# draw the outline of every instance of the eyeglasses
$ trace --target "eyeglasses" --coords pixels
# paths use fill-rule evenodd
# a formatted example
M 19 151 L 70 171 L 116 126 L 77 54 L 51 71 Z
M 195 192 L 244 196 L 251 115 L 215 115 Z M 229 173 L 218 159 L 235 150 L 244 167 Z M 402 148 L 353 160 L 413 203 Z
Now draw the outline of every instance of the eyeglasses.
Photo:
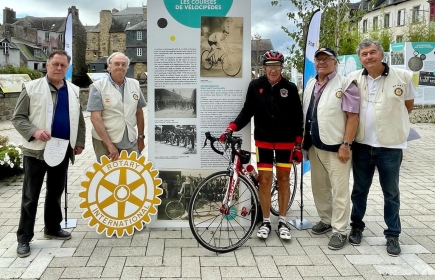
M 69 67 L 68 66 L 68 65 L 63 64 L 59 63 L 55 62 L 57 63 L 50 63 L 52 66 L 56 68 L 56 69 L 60 67 L 60 68 L 64 70 Z
M 266 66 L 266 69 L 269 70 L 278 70 L 282 69 L 282 66 Z
M 325 57 L 327 58 L 316 58 L 314 59 L 316 63 L 317 62 L 320 63 L 320 62 L 327 63 L 332 60 L 336 60 L 335 59 L 330 57 Z

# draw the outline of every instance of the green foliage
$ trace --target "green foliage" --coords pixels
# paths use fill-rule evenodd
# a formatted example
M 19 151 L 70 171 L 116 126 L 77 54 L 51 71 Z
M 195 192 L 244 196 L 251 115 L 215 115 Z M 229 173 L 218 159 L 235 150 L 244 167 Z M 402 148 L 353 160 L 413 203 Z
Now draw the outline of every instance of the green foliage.
M 18 67 L 14 67 L 11 65 L 7 65 L 0 68 L 0 74 L 28 74 L 31 79 L 34 80 L 34 79 L 41 78 L 42 76 L 41 72 L 40 72 L 36 70 L 32 70 L 26 67 L 22 66 Z
M 2 136 L 0 134 L 0 179 L 2 179 L 16 174 L 22 172 L 22 145 L 17 145 L 13 143 L 9 143 L 8 137 Z

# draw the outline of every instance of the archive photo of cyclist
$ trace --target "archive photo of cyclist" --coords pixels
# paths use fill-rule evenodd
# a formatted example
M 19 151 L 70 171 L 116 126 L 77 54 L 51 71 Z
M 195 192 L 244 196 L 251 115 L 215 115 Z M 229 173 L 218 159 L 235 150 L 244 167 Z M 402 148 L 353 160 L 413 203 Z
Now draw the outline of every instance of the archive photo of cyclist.
M 173 156 L 185 154 L 197 154 L 196 135 L 196 125 L 155 125 L 155 153 L 157 158 L 168 156 L 168 157 Z
M 242 41 L 243 19 L 239 17 L 201 17 L 201 62 L 200 77 L 241 77 L 242 53 Z
M 299 164 L 302 160 L 301 146 L 303 130 L 303 115 L 301 103 L 296 85 L 281 76 L 284 60 L 283 54 L 277 51 L 269 50 L 262 56 L 265 75 L 250 82 L 247 93 L 245 102 L 241 111 L 234 121 L 230 123 L 220 138 L 220 142 L 225 142 L 228 135 L 240 130 L 250 123 L 252 116 L 254 120 L 254 137 L 256 149 L 257 167 L 259 175 L 259 199 L 263 215 L 263 219 L 256 236 L 262 239 L 267 239 L 271 231 L 270 209 L 271 205 L 271 187 L 273 179 L 273 171 L 274 159 L 276 163 L 276 174 L 278 183 L 279 219 L 277 228 L 279 237 L 284 240 L 291 240 L 290 229 L 286 221 L 287 206 L 290 198 L 289 178 L 292 164 Z

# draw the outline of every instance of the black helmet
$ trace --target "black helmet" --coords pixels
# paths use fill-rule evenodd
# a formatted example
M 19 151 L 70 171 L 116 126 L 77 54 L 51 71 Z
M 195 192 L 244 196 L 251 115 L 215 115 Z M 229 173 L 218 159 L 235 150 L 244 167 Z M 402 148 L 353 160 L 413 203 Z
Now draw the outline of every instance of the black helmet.
M 284 62 L 284 57 L 282 53 L 278 51 L 272 50 L 268 51 L 262 56 L 263 61 L 263 65 L 270 61 L 275 62 L 280 62 L 282 65 Z

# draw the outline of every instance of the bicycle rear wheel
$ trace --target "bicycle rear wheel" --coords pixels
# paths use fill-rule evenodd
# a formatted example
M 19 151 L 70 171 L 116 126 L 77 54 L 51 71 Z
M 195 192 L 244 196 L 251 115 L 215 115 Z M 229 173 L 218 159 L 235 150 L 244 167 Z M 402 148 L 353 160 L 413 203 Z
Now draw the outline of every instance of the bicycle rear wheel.
M 240 59 L 237 55 L 233 54 L 229 53 L 231 54 L 227 54 L 223 57 L 222 58 L 222 68 L 225 73 L 229 76 L 235 76 L 240 72 L 241 68 L 241 63 Z
M 214 252 L 223 253 L 232 251 L 243 245 L 250 237 L 255 227 L 259 207 L 256 189 L 244 177 L 240 177 L 238 182 L 235 187 L 233 200 L 230 205 L 229 213 L 223 214 L 219 211 L 222 204 L 222 199 L 214 201 L 210 201 L 210 212 L 205 216 L 201 216 L 196 214 L 202 210 L 194 208 L 202 204 L 197 201 L 202 200 L 201 195 L 217 191 L 220 198 L 224 197 L 230 180 L 230 171 L 220 171 L 209 176 L 201 182 L 195 190 L 189 204 L 189 224 L 193 235 L 198 242 L 205 248 Z
M 213 67 L 212 57 L 210 57 L 210 61 L 206 61 L 206 59 L 209 55 L 210 51 L 208 50 L 206 50 L 202 52 L 201 57 L 201 63 L 202 67 L 208 70 Z
M 172 201 L 166 204 L 165 211 L 166 215 L 171 219 L 178 219 L 185 213 L 184 209 L 184 205 L 181 202 L 177 201 Z
M 297 175 L 297 166 L 293 164 L 292 163 L 292 167 L 290 171 L 290 179 L 289 177 L 290 189 L 291 193 L 288 205 L 287 211 L 289 211 L 292 205 L 295 198 L 297 188 L 300 186 L 298 186 Z M 274 175 L 274 180 L 272 184 L 271 197 L 271 213 L 276 216 L 280 216 L 279 215 L 278 192 L 278 186 L 277 181 L 275 176 Z

